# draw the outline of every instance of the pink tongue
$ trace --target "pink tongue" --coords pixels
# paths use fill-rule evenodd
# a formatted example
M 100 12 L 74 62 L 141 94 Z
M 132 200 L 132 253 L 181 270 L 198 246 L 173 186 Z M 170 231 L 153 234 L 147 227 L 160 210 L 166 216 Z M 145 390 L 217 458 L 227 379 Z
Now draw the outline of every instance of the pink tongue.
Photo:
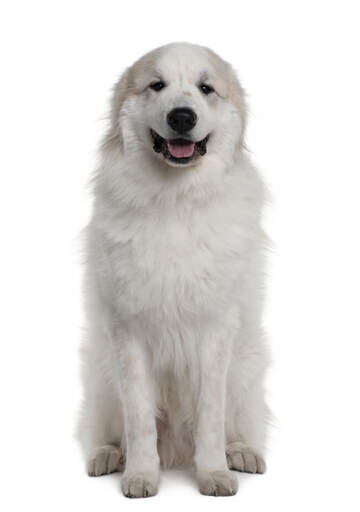
M 168 142 L 168 148 L 171 155 L 176 158 L 187 158 L 192 156 L 194 152 L 195 144 L 196 143 L 189 143 L 185 145 L 175 144 Z

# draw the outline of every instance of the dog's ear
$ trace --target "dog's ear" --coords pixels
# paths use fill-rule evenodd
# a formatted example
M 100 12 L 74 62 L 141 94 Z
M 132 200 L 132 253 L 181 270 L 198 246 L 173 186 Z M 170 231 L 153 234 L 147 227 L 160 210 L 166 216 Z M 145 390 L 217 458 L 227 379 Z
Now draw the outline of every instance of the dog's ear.
M 245 139 L 245 134 L 247 123 L 248 113 L 248 109 L 246 99 L 246 94 L 239 81 L 235 73 L 232 69 L 230 80 L 229 97 L 230 100 L 239 112 L 241 120 L 241 132 L 239 144 L 240 148 L 246 148 Z
M 227 99 L 234 105 L 238 112 L 241 120 L 241 131 L 238 145 L 239 149 L 246 147 L 244 140 L 248 114 L 245 91 L 243 89 L 235 71 L 232 66 L 221 58 L 211 49 L 203 47 L 209 56 L 216 71 L 216 76 L 220 77 L 220 81 L 223 85 L 224 94 L 226 93 Z
M 123 141 L 122 140 L 121 128 L 119 124 L 122 105 L 131 92 L 130 77 L 130 72 L 131 68 L 128 68 L 122 75 L 114 87 L 110 105 L 110 125 L 103 141 L 103 147 L 108 148 L 114 144 L 122 145 Z

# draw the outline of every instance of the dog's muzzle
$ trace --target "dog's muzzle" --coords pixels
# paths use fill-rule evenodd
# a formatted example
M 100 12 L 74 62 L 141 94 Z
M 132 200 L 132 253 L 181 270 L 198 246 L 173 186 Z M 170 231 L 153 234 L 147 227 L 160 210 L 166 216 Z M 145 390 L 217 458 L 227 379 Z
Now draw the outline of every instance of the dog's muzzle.
M 162 153 L 164 157 L 173 162 L 180 164 L 185 164 L 191 161 L 197 156 L 204 156 L 207 151 L 207 145 L 210 135 L 208 135 L 203 139 L 197 142 L 192 141 L 184 138 L 179 138 L 167 140 L 159 135 L 159 134 L 152 129 L 150 131 L 153 141 L 153 148 L 156 153 Z

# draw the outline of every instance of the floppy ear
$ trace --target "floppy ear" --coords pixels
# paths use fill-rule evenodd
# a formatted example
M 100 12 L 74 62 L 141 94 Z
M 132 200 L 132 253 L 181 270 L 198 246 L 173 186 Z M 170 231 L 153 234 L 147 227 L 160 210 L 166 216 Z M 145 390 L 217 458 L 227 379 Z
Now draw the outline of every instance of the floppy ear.
M 246 100 L 246 94 L 239 81 L 234 71 L 233 70 L 230 82 L 229 99 L 233 104 L 239 112 L 241 119 L 242 124 L 239 145 L 240 149 L 243 148 L 247 148 L 244 140 L 246 127 L 247 126 L 248 110 Z
M 114 87 L 110 105 L 110 126 L 105 136 L 103 143 L 103 148 L 108 148 L 116 143 L 122 145 L 122 141 L 121 130 L 119 125 L 120 113 L 123 104 L 130 93 L 131 89 L 130 84 L 130 68 L 128 68 L 122 75 Z
M 247 113 L 246 94 L 242 87 L 235 71 L 231 65 L 222 59 L 211 49 L 204 47 L 205 51 L 209 54 L 212 61 L 216 68 L 218 76 L 222 77 L 223 81 L 229 84 L 228 93 L 228 99 L 235 107 L 239 113 L 241 120 L 241 131 L 238 145 L 239 149 L 246 147 L 244 141 L 245 131 L 247 123 Z

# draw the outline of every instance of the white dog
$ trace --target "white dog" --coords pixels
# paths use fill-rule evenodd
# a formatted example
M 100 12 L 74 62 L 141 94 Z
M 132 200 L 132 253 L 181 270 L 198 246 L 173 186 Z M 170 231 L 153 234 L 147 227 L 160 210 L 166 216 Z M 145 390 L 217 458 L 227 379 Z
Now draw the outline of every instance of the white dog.
M 124 469 L 122 488 L 125 495 L 131 497 L 153 496 L 158 490 L 159 467 L 189 466 L 194 463 L 200 492 L 209 495 L 231 495 L 237 492 L 237 478 L 229 469 L 262 474 L 266 468 L 263 457 L 267 410 L 264 400 L 263 382 L 267 359 L 261 324 L 263 285 L 263 255 L 267 240 L 261 228 L 261 213 L 265 192 L 261 179 L 250 162 L 243 143 L 246 115 L 243 91 L 231 67 L 207 48 L 184 43 L 178 43 L 159 48 L 144 56 L 125 72 L 115 87 L 112 103 L 111 122 L 102 146 L 101 161 L 94 183 L 94 214 L 87 230 L 87 270 L 85 283 L 87 335 L 83 351 L 85 396 L 78 434 L 87 460 L 87 474 L 96 476 Z

